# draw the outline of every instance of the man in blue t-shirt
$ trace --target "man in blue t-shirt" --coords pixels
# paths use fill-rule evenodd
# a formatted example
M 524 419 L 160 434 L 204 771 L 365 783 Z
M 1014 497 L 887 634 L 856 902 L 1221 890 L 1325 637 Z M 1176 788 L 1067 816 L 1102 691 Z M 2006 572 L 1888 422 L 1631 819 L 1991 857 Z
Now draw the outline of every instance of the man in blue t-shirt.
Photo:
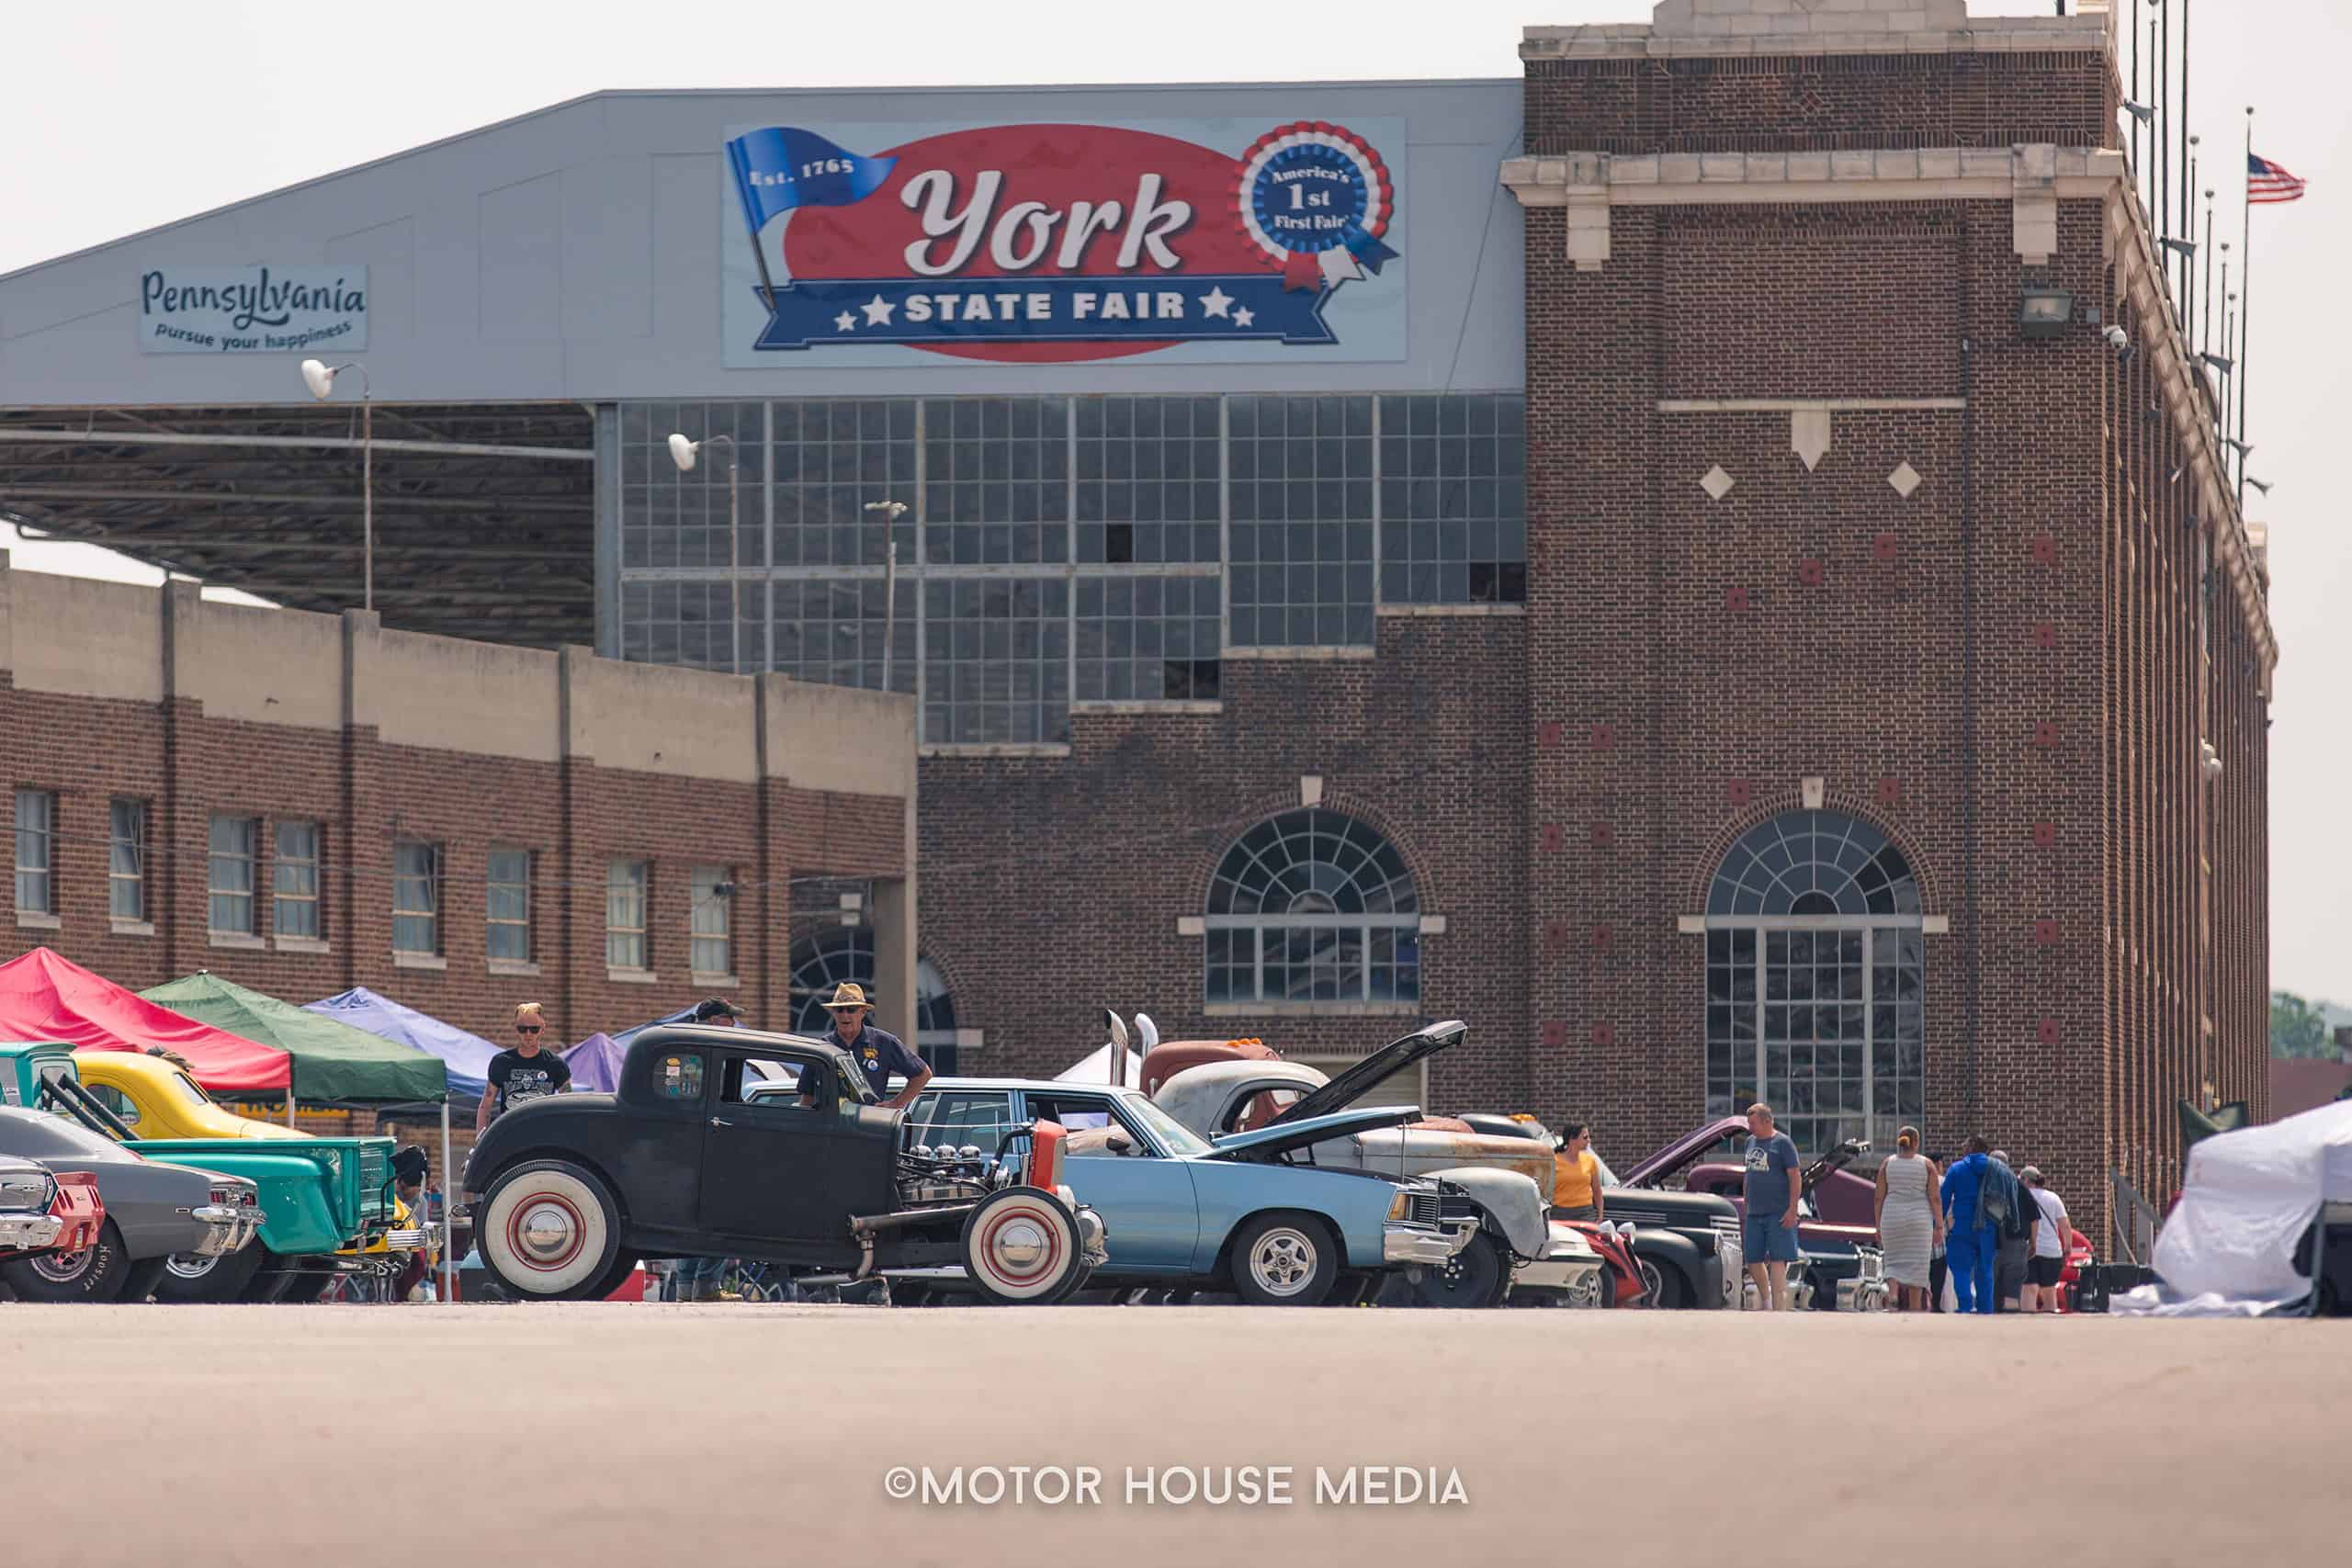
M 1750 1134 L 1745 1147 L 1743 1249 L 1747 1271 L 1762 1297 L 1763 1310 L 1790 1310 L 1786 1269 L 1800 1258 L 1797 1232 L 1801 1187 L 1799 1155 L 1792 1139 L 1778 1131 L 1770 1106 L 1758 1102 L 1746 1112 Z
M 927 1064 L 895 1035 L 865 1022 L 871 1007 L 863 987 L 854 983 L 840 984 L 832 999 L 822 1005 L 831 1013 L 832 1024 L 821 1039 L 849 1053 L 858 1068 L 887 1108 L 901 1108 L 911 1102 L 933 1076 Z M 894 1097 L 887 1087 L 893 1075 L 903 1077 L 906 1084 Z

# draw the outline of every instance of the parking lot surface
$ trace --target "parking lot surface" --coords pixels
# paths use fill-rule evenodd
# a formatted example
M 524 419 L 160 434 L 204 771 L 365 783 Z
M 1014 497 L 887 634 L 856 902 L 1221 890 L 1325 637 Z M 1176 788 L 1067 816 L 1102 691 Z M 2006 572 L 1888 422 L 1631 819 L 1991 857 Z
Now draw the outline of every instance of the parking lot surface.
M 2352 1530 L 2339 1461 L 2352 1378 L 2352 1329 L 2339 1323 L 2201 1323 L 1618 1313 L 1105 1309 L 962 1310 L 597 1304 L 525 1307 L 0 1307 L 0 1415 L 17 1486 L 59 1489 L 66 1509 L 14 1536 L 8 1560 L 30 1565 L 496 1564 L 648 1568 L 822 1562 L 1168 1564 L 1466 1562 L 1465 1553 L 1560 1563 L 2065 1561 L 2143 1564 L 2335 1560 Z M 962 1467 L 965 1501 L 936 1500 Z

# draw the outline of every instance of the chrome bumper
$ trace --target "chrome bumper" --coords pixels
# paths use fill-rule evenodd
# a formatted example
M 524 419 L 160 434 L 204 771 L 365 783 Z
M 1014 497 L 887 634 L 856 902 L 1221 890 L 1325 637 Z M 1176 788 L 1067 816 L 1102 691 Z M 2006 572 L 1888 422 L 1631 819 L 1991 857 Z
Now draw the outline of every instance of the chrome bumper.
M 1392 1264 L 1442 1266 L 1462 1251 L 1479 1228 L 1476 1223 L 1447 1229 L 1392 1221 L 1384 1224 L 1384 1259 Z
M 1080 1206 L 1075 1211 L 1080 1254 L 1089 1269 L 1101 1269 L 1107 1261 L 1107 1234 L 1105 1225 L 1098 1213 L 1090 1207 Z
M 205 1237 L 187 1251 L 192 1256 L 202 1258 L 227 1256 L 239 1250 L 256 1235 L 264 1218 L 259 1210 L 206 1203 L 190 1211 L 190 1217 L 208 1227 Z
M 389 1251 L 410 1251 L 420 1250 L 427 1247 L 431 1233 L 427 1230 L 415 1228 L 392 1229 L 383 1234 L 382 1239 Z
M 0 1249 L 43 1249 L 51 1246 L 63 1227 L 63 1220 L 44 1212 L 10 1211 L 0 1214 Z

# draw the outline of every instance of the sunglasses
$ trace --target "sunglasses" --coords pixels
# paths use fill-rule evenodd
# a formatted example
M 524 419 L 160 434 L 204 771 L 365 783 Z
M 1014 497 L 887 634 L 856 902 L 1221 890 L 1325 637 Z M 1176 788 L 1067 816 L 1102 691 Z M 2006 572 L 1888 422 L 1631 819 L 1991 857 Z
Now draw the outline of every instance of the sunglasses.
M 537 1034 L 543 1032 L 543 1025 L 531 1024 L 529 1025 L 516 1025 L 518 1032 L 528 1034 Z

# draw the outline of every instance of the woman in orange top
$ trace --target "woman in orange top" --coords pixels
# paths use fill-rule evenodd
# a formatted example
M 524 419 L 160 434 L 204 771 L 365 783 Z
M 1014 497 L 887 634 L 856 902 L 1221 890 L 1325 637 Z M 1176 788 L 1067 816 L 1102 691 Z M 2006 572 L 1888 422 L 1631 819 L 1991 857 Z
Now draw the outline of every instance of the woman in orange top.
M 1598 1222 L 1603 1219 L 1603 1201 L 1597 1156 L 1591 1152 L 1589 1124 L 1571 1123 L 1555 1153 L 1555 1179 L 1553 1206 L 1556 1218 Z

